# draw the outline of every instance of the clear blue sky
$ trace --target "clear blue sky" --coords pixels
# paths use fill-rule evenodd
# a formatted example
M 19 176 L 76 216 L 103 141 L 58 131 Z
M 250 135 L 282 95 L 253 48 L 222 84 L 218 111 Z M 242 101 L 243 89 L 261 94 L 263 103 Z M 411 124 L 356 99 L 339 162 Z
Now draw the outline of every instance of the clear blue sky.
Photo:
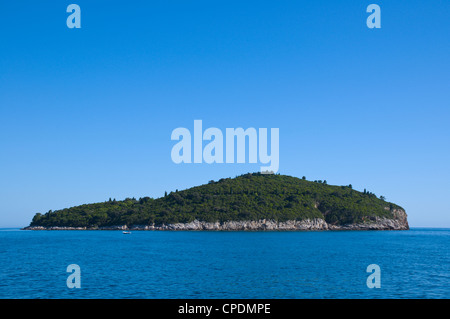
M 329 184 L 351 185 L 358 190 L 367 189 L 405 207 L 411 226 L 450 227 L 450 2 L 445 0 L 415 1 L 216 1 L 7 1 L 1 0 L 0 10 L 0 227 L 27 226 L 35 213 L 115 198 L 150 196 L 159 197 L 166 191 L 186 188 L 221 178 L 259 170 L 260 164 L 174 164 L 170 158 L 172 130 L 178 127 L 193 129 L 193 120 L 202 119 L 204 127 L 280 128 L 280 173 L 310 179 L 326 179 Z M 68 29 L 66 8 L 71 2 L 81 6 L 81 29 Z M 366 8 L 371 2 L 381 6 L 381 29 L 368 29 Z

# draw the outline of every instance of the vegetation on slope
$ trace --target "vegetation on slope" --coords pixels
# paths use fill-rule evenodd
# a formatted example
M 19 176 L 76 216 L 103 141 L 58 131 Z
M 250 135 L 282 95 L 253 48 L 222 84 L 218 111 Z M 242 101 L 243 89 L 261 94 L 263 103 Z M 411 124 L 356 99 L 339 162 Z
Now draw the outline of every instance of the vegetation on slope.
M 311 181 L 283 175 L 270 175 L 257 173 L 228 178 L 185 190 L 172 192 L 158 199 L 146 197 L 137 200 L 128 198 L 122 201 L 110 200 L 105 202 L 85 205 L 35 215 L 30 226 L 100 227 L 118 225 L 158 225 L 176 223 L 185 223 L 197 220 L 208 222 L 215 222 L 268 219 L 278 221 L 324 218 L 330 224 L 341 225 L 371 221 L 378 217 L 392 218 L 392 209 L 401 207 L 385 201 L 383 197 L 377 198 L 374 193 L 354 191 L 351 186 L 337 186 L 327 185 L 326 181 Z

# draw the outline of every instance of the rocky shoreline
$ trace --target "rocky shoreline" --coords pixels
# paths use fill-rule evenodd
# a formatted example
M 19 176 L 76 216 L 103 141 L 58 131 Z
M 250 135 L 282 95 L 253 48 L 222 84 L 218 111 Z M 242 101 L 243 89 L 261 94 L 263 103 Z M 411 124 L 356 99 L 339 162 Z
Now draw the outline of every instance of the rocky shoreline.
M 394 218 L 378 218 L 362 223 L 343 225 L 335 225 L 329 224 L 323 219 L 317 218 L 312 220 L 308 219 L 298 221 L 292 220 L 283 222 L 279 222 L 272 220 L 246 221 L 208 222 L 195 220 L 189 223 L 179 223 L 163 225 L 135 225 L 129 226 L 125 225 L 98 227 L 67 227 L 53 226 L 49 227 L 37 226 L 29 226 L 22 229 L 25 230 L 158 230 L 181 231 L 282 231 L 303 231 L 316 230 L 320 231 L 325 230 L 408 230 L 409 226 L 406 217 L 406 213 L 401 210 L 393 210 Z

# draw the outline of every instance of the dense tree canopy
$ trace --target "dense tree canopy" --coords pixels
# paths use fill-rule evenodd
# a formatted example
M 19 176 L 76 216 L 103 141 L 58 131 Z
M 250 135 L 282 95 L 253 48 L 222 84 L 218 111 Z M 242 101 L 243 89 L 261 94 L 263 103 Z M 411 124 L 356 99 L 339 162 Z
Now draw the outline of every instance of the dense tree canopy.
M 401 207 L 378 198 L 373 193 L 356 191 L 350 186 L 337 186 L 329 185 L 324 181 L 309 181 L 289 176 L 251 173 L 240 176 L 212 181 L 207 184 L 181 191 L 170 192 L 163 197 L 156 199 L 146 197 L 138 199 L 130 198 L 120 201 L 110 199 L 105 202 L 83 205 L 35 215 L 30 226 L 97 227 L 119 225 L 156 225 L 191 222 L 195 219 L 208 222 L 269 219 L 279 221 L 321 218 L 332 224 L 341 225 L 372 220 L 378 217 L 392 218 L 392 209 Z

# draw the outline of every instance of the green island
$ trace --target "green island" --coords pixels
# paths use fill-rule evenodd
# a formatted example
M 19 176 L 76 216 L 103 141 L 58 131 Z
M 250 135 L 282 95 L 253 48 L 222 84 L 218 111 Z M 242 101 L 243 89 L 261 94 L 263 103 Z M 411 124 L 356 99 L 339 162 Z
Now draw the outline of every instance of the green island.
M 62 229 L 125 229 L 148 230 L 339 230 L 343 229 L 368 230 L 409 229 L 406 214 L 403 208 L 393 203 L 387 202 L 383 196 L 378 197 L 374 194 L 365 190 L 361 192 L 353 189 L 351 185 L 345 186 L 328 185 L 326 181 L 309 181 L 304 177 L 300 178 L 276 174 L 249 173 L 233 178 L 225 178 L 202 185 L 184 190 L 165 193 L 164 197 L 155 199 L 147 197 L 137 199 L 129 198 L 119 201 L 112 199 L 103 202 L 78 206 L 35 215 L 27 229 L 35 230 Z

